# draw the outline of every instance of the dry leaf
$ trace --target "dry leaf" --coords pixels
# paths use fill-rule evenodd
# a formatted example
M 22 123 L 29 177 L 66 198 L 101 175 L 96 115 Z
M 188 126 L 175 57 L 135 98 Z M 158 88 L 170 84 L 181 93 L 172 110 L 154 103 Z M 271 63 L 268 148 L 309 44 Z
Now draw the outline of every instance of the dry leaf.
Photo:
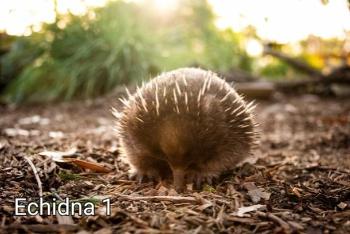
M 254 205 L 246 207 L 240 207 L 237 212 L 235 212 L 232 214 L 239 217 L 243 217 L 245 213 L 249 213 L 250 212 L 259 210 L 264 209 L 267 207 L 264 205 L 256 204 L 258 205 Z
M 39 153 L 39 155 L 48 157 L 52 159 L 53 161 L 58 162 L 67 162 L 67 160 L 63 157 L 67 157 L 72 156 L 76 153 L 77 149 L 75 148 L 73 148 L 67 151 L 44 151 Z
M 248 182 L 243 184 L 243 186 L 248 190 L 248 194 L 253 202 L 256 203 L 258 203 L 261 199 L 262 198 L 266 200 L 269 200 L 271 195 L 271 193 L 265 192 L 264 193 L 264 189 L 260 188 L 257 187 L 254 183 L 255 182 Z
M 340 202 L 337 206 L 341 209 L 343 210 L 344 209 L 347 207 L 347 204 L 343 202 Z
M 100 164 L 83 160 L 71 158 L 70 158 L 63 159 L 67 162 L 70 162 L 80 167 L 85 169 L 89 169 L 95 172 L 104 173 L 112 172 L 111 171 L 111 169 L 107 168 Z
M 72 156 L 76 153 L 77 149 L 73 148 L 67 151 L 44 151 L 39 153 L 39 155 L 48 157 L 52 159 L 53 161 L 58 162 L 72 163 L 80 167 L 85 169 L 89 169 L 92 171 L 102 173 L 107 173 L 111 171 L 111 169 L 107 168 L 100 164 L 84 160 L 73 158 L 68 157 Z

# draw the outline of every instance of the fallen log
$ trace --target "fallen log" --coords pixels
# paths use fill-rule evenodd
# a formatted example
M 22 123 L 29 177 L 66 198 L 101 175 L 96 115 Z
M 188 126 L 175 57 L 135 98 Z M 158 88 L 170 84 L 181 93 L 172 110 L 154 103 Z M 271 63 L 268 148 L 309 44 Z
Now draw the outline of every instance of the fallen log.
M 264 54 L 266 55 L 270 55 L 279 59 L 285 62 L 296 69 L 314 78 L 321 78 L 325 76 L 321 73 L 321 72 L 316 69 L 312 67 L 308 64 L 304 62 L 278 51 L 274 50 L 267 46 L 265 46 L 264 50 Z
M 247 97 L 249 98 L 258 99 L 267 99 L 271 97 L 275 92 L 276 91 L 275 84 L 271 82 L 263 81 L 259 81 L 255 82 L 249 82 L 235 83 L 234 86 L 238 93 L 242 94 Z

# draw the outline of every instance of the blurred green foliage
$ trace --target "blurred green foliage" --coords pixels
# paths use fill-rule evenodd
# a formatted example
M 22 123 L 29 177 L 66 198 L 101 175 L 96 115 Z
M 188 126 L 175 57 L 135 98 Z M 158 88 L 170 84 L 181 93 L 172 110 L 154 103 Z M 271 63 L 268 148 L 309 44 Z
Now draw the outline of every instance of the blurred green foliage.
M 208 3 L 203 0 L 187 1 L 183 0 L 170 14 L 162 15 L 156 14 L 148 5 L 138 5 L 121 1 L 111 1 L 104 7 L 91 10 L 83 16 L 67 15 L 58 15 L 56 23 L 44 25 L 40 32 L 36 32 L 27 37 L 19 37 L 13 44 L 9 53 L 2 57 L 1 62 L 2 72 L 1 77 L 12 80 L 2 95 L 5 102 L 36 102 L 96 97 L 111 90 L 117 85 L 149 78 L 150 76 L 160 72 L 184 66 L 196 65 L 215 70 L 225 72 L 236 67 L 246 70 L 251 70 L 251 60 L 243 50 L 241 36 L 231 30 L 222 31 L 216 28 L 214 24 L 215 17 Z
M 288 72 L 290 72 L 291 71 L 289 65 L 284 62 L 274 58 L 271 58 L 269 62 L 266 66 L 262 67 L 260 71 L 259 72 L 261 76 L 267 77 L 271 79 L 279 79 L 287 76 Z
M 146 76 L 151 71 L 154 65 L 155 52 L 152 47 L 151 34 L 145 30 L 151 26 L 138 17 L 141 9 L 132 4 L 127 4 L 119 0 L 118 2 L 114 2 L 103 8 L 97 9 L 83 16 L 66 15 L 61 17 L 60 21 L 67 24 L 63 27 L 59 27 L 60 23 L 44 25 L 43 30 L 28 37 L 21 37 L 13 45 L 12 49 L 2 60 L 2 66 L 5 67 L 3 76 L 16 75 L 13 80 L 6 89 L 4 96 L 6 101 L 15 102 L 32 102 L 49 101 L 61 99 L 67 100 L 76 97 L 94 97 L 107 92 L 120 83 L 125 83 L 131 80 Z
M 166 15 L 167 21 L 158 28 L 158 34 L 161 41 L 160 51 L 162 59 L 159 64 L 162 70 L 168 70 L 184 66 L 195 65 L 218 71 L 226 72 L 234 68 L 241 68 L 249 71 L 251 66 L 251 61 L 248 57 L 242 45 L 243 40 L 242 35 L 234 32 L 230 29 L 220 30 L 215 26 L 215 15 L 207 2 L 202 0 L 195 0 L 189 1 L 183 0 L 171 15 Z

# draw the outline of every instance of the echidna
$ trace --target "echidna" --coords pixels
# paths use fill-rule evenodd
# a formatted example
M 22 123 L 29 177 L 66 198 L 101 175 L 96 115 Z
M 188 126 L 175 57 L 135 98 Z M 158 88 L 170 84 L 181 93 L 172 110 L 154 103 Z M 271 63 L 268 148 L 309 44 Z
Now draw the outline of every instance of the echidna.
M 203 182 L 211 182 L 213 178 L 217 177 L 223 172 L 231 169 L 251 153 L 256 137 L 255 125 L 252 114 L 253 103 L 246 104 L 243 99 L 229 84 L 212 72 L 196 68 L 183 68 L 162 74 L 151 80 L 140 88 L 132 95 L 128 92 L 129 98 L 121 100 L 124 105 L 122 111 L 114 114 L 118 117 L 118 124 L 117 129 L 120 141 L 120 150 L 127 160 L 138 179 L 146 178 L 155 179 L 172 178 L 176 189 L 181 190 L 187 182 L 197 185 Z

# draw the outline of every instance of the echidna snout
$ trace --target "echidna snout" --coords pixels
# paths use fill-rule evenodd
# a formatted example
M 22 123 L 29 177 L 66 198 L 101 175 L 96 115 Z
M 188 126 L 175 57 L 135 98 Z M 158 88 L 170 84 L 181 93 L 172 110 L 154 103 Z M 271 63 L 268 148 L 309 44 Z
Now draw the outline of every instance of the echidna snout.
M 118 115 L 118 124 L 117 128 L 120 142 L 121 153 L 139 178 L 146 177 L 152 179 L 160 179 L 173 178 L 174 184 L 177 189 L 183 188 L 186 183 L 193 183 L 197 185 L 203 182 L 209 182 L 223 172 L 231 169 L 251 153 L 256 140 L 256 134 L 252 111 L 253 107 L 252 103 L 247 104 L 239 94 L 227 83 L 212 72 L 194 68 L 183 68 L 162 74 L 146 83 L 126 99 L 122 100 L 124 105 L 122 110 Z

